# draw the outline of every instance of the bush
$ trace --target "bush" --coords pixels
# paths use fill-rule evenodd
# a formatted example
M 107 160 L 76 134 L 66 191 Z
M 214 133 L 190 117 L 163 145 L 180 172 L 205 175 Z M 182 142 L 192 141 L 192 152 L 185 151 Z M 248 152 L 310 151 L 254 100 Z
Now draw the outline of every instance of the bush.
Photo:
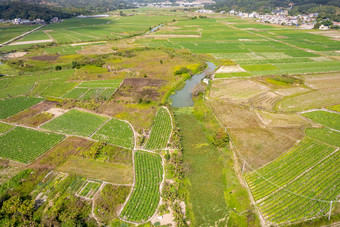
M 60 65 L 56 65 L 58 66 L 55 66 L 55 70 L 57 71 L 62 70 L 62 67 Z
M 180 69 L 174 72 L 174 74 L 175 76 L 180 75 L 187 73 L 191 75 L 192 75 L 192 71 L 186 67 L 181 67 Z
M 217 131 L 213 138 L 213 144 L 217 147 L 223 147 L 227 146 L 227 145 L 229 141 L 229 136 L 227 132 L 225 130 L 221 129 Z

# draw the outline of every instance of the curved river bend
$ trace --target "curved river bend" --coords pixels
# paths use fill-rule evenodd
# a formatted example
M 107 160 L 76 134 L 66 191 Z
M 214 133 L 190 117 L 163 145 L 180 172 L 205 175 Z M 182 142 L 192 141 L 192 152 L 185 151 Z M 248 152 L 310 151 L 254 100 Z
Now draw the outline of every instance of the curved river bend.
M 200 83 L 202 79 L 210 74 L 214 71 L 216 67 L 217 66 L 210 62 L 206 62 L 208 66 L 203 72 L 196 74 L 189 79 L 185 82 L 185 86 L 174 94 L 169 97 L 172 99 L 172 106 L 175 107 L 183 107 L 194 106 L 194 103 L 192 97 L 192 93 L 195 86 Z

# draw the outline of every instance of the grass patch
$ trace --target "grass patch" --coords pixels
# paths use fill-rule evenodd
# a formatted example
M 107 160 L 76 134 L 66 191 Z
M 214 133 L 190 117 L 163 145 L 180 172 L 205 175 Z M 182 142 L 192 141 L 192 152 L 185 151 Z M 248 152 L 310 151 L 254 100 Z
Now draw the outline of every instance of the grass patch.
M 215 74 L 215 78 L 226 78 L 241 77 L 249 77 L 254 76 L 250 73 L 246 72 L 236 72 L 232 73 L 217 73 Z
M 260 64 L 256 65 L 241 65 L 242 68 L 248 71 L 265 71 L 278 70 L 280 69 L 275 66 L 270 64 Z
M 16 127 L 15 129 L 5 134 L 0 137 L 0 144 L 2 144 L 0 151 L 0 156 L 4 158 L 8 158 L 14 160 L 24 163 L 29 163 L 45 152 L 64 138 L 64 136 L 52 133 L 41 132 L 34 130 L 24 128 L 20 127 Z
M 70 134 L 75 135 L 85 136 L 85 137 L 89 136 L 108 119 L 105 117 L 94 114 L 73 109 L 51 121 L 42 126 L 42 128 L 57 132 Z
M 323 141 L 323 142 L 340 147 L 340 133 L 336 131 L 328 129 L 329 128 L 309 128 L 305 130 L 306 134 L 306 135 L 317 140 Z
M 327 112 L 328 111 L 315 111 L 311 112 L 307 112 L 302 114 L 304 116 L 314 121 L 327 127 L 332 128 L 338 130 L 340 130 L 340 114 Z
M 340 103 L 339 105 L 336 105 L 332 106 L 326 108 L 333 111 L 335 111 L 340 112 Z
M 122 165 L 111 163 L 106 163 L 93 160 L 89 159 L 85 159 L 78 157 L 73 156 L 67 160 L 64 164 L 57 168 L 60 171 L 85 177 L 93 179 L 97 179 L 113 183 L 122 184 L 128 184 L 132 183 L 133 179 L 133 170 L 131 166 Z
M 0 133 L 3 133 L 14 127 L 14 126 L 0 122 Z

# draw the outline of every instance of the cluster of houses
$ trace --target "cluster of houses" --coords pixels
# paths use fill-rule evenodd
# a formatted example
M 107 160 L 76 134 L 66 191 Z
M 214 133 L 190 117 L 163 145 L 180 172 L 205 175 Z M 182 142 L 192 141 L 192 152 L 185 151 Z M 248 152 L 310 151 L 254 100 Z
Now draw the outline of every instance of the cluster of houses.
M 229 11 L 229 14 L 236 15 L 245 18 L 249 17 L 250 18 L 257 18 L 258 23 L 259 22 L 277 24 L 291 26 L 300 26 L 300 28 L 308 29 L 312 29 L 316 23 L 316 20 L 318 16 L 318 13 L 313 13 L 306 15 L 289 16 L 288 14 L 288 10 L 284 9 L 286 10 L 275 10 L 270 14 L 266 14 L 262 15 L 256 12 L 248 13 L 238 12 L 234 10 Z
M 181 1 L 179 0 L 175 2 L 167 1 L 162 2 L 146 3 L 141 3 L 135 2 L 134 4 L 138 7 L 146 7 L 144 6 L 162 8 L 175 7 L 179 7 L 183 8 L 194 7 L 198 8 L 199 7 L 203 7 L 207 5 L 215 4 L 216 2 L 212 0 L 195 0 L 191 2 L 187 1 Z
M 17 18 L 10 20 L 8 20 L 0 19 L 0 23 L 11 23 L 17 25 L 21 24 L 25 25 L 38 24 L 42 24 L 40 25 L 46 24 L 45 20 L 41 19 L 30 20 L 26 19 Z M 50 20 L 50 23 L 58 23 L 63 21 L 64 20 L 57 18 L 59 17 L 55 17 Z
M 318 13 L 313 13 L 306 15 L 289 16 L 288 14 L 288 10 L 284 9 L 285 10 L 275 10 L 270 13 L 272 14 L 268 14 L 262 15 L 256 12 L 248 13 L 239 12 L 234 10 L 230 10 L 228 13 L 232 15 L 236 15 L 241 17 L 244 18 L 254 18 L 258 19 L 257 22 L 268 23 L 284 25 L 291 26 L 297 26 L 302 29 L 313 29 L 316 23 L 317 23 Z M 322 25 L 318 28 L 321 30 L 327 30 L 331 28 L 328 26 Z M 340 26 L 340 22 L 333 22 L 334 27 L 335 26 Z M 220 12 L 223 13 L 227 13 L 224 11 Z

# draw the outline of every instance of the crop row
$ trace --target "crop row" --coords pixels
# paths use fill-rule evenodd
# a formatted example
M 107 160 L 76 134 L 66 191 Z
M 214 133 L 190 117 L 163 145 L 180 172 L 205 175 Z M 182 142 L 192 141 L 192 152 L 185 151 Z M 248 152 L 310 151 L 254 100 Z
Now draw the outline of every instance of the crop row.
M 40 155 L 45 152 L 64 138 L 64 136 L 52 133 L 47 133 L 20 127 L 16 127 L 16 128 L 4 134 L 0 138 L 0 145 L 1 143 L 0 152 L 0 157 L 7 158 L 18 161 L 24 163 L 28 163 L 32 161 Z
M 159 203 L 160 197 L 159 187 L 162 181 L 163 170 L 162 165 L 162 161 L 160 156 L 156 154 L 145 152 L 139 151 L 135 153 L 135 186 L 128 202 L 121 213 L 121 217 L 126 220 L 139 223 L 147 221 L 155 212 Z
M 340 152 L 335 152 L 309 171 L 305 173 L 289 184 L 281 189 L 270 195 L 258 204 L 261 210 L 261 211 L 267 220 L 271 222 L 278 223 L 294 222 L 303 219 L 311 218 L 324 215 L 329 211 L 330 205 L 330 201 L 335 201 L 340 192 L 340 184 L 339 179 L 340 175 L 340 171 L 338 167 L 340 164 Z
M 312 139 L 307 138 L 302 141 L 295 147 L 284 155 L 273 162 L 258 170 L 254 172 L 247 175 L 246 179 L 249 185 L 253 195 L 256 201 L 268 195 L 279 188 L 292 180 L 309 168 L 322 159 L 334 151 L 335 149 L 322 143 L 316 141 Z
M 145 147 L 146 149 L 155 150 L 166 148 L 172 130 L 171 117 L 166 109 L 162 107 L 159 110 L 154 121 L 150 136 Z

